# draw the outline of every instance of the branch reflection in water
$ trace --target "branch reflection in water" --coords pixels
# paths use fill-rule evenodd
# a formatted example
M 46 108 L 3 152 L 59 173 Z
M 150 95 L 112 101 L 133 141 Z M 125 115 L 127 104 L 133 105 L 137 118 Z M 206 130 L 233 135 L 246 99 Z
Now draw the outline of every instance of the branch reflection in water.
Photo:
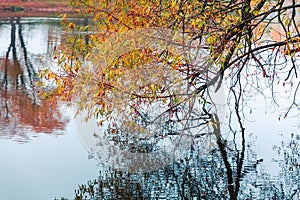
M 141 172 L 133 173 L 120 171 L 101 165 L 100 176 L 81 185 L 75 190 L 75 199 L 175 199 L 264 199 L 299 199 L 300 195 L 299 186 L 299 152 L 299 141 L 300 135 L 292 134 L 290 139 L 285 142 L 279 142 L 278 146 L 274 146 L 274 150 L 278 151 L 278 155 L 281 159 L 274 161 L 280 168 L 278 176 L 266 170 L 266 164 L 263 158 L 258 156 L 255 136 L 248 134 L 242 122 L 238 120 L 240 117 L 237 111 L 234 116 L 230 117 L 237 119 L 237 127 L 232 124 L 231 129 L 242 136 L 240 137 L 230 137 L 224 138 L 220 131 L 220 126 L 216 126 L 214 130 L 218 145 L 205 156 L 201 156 L 203 149 L 196 144 L 192 144 L 182 157 L 176 160 L 168 166 L 158 170 L 150 172 Z M 211 115 L 212 120 L 217 120 L 217 115 Z

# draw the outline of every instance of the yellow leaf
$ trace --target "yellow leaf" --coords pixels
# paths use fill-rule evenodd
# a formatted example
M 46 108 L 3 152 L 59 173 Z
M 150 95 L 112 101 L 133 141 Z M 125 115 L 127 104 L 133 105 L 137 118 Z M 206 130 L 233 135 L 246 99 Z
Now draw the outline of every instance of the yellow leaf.
M 63 19 L 65 23 L 67 19 L 67 14 L 66 12 L 63 16 Z
M 112 78 L 114 77 L 114 73 L 111 69 L 109 72 L 109 77 Z
M 155 91 L 155 85 L 152 83 L 151 82 L 150 87 L 152 90 L 153 91 Z

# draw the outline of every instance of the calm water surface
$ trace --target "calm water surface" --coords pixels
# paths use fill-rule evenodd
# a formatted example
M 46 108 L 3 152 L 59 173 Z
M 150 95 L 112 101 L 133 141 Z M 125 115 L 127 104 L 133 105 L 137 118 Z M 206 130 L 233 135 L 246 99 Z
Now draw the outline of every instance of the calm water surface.
M 242 143 L 236 122 L 233 116 L 231 128 L 238 131 L 234 139 L 226 120 L 223 124 L 222 133 L 227 142 L 223 148 L 216 145 L 206 154 L 200 153 L 205 151 L 196 145 L 190 149 L 180 158 L 166 167 L 152 172 L 142 173 L 128 173 L 115 171 L 104 165 L 98 163 L 96 157 L 89 159 L 89 149 L 85 149 L 76 131 L 76 125 L 72 118 L 70 109 L 60 105 L 51 105 L 48 101 L 38 99 L 33 82 L 37 80 L 36 73 L 41 67 L 53 65 L 51 54 L 55 46 L 61 45 L 62 39 L 62 31 L 56 18 L 9 18 L 0 20 L 0 101 L 1 107 L 0 120 L 0 200 L 15 199 L 51 199 L 65 197 L 71 199 L 82 196 L 86 196 L 92 199 L 229 199 L 229 193 L 236 193 L 240 199 L 300 199 L 300 146 L 300 129 L 299 110 L 293 111 L 288 118 L 279 120 L 281 111 L 276 109 L 271 112 L 263 103 L 262 96 L 248 102 L 248 106 L 245 111 L 247 117 L 243 120 L 246 138 Z M 229 183 L 228 178 L 233 179 L 234 184 Z M 230 112 L 225 115 L 228 121 Z

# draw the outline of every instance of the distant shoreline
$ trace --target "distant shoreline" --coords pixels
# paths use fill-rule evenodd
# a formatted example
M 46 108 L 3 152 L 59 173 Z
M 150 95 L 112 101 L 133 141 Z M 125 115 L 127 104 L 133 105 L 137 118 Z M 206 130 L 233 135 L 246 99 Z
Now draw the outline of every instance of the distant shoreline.
M 31 1 L 25 2 L 17 0 L 0 0 L 0 17 L 22 16 L 43 16 L 54 15 L 58 16 L 58 15 L 63 13 L 70 12 L 71 10 L 68 6 L 68 2 L 53 2 L 37 1 L 39 2 Z

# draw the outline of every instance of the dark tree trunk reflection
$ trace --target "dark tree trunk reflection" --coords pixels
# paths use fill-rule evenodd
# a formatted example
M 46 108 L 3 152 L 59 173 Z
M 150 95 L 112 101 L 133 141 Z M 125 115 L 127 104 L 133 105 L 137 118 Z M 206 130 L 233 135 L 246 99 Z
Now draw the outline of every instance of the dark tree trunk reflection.
M 234 173 L 231 165 L 228 158 L 227 147 L 227 141 L 224 140 L 221 135 L 219 120 L 217 115 L 214 115 L 213 120 L 216 125 L 214 129 L 214 133 L 217 139 L 217 144 L 223 160 L 226 170 L 227 173 L 228 189 L 230 197 L 231 200 L 236 200 L 239 194 L 240 184 L 241 179 L 242 175 L 243 164 L 245 155 L 245 129 L 241 123 L 239 114 L 237 109 L 236 113 L 238 117 L 241 130 L 242 140 L 241 142 L 242 146 L 242 151 L 236 150 L 235 154 L 236 160 L 236 172 Z M 234 174 L 236 174 L 235 176 L 234 178 Z
M 24 50 L 24 55 L 26 67 L 28 67 L 28 62 L 29 64 L 28 57 L 22 33 L 22 31 L 19 17 L 17 18 L 12 17 L 11 19 L 10 17 L 11 31 L 10 36 L 11 40 L 10 45 L 6 53 L 5 62 L 5 67 L 4 76 L 2 80 L 4 87 L 6 87 L 6 91 L 7 91 L 8 81 L 8 75 L 9 67 L 11 68 L 10 70 L 14 76 L 13 79 L 16 90 L 17 89 L 21 86 L 22 87 L 26 86 L 25 85 L 23 70 L 17 56 L 16 39 L 16 25 L 18 25 L 18 35 L 21 42 L 21 46 Z M 10 59 L 9 57 L 11 50 L 12 52 L 13 65 L 10 65 Z M 34 77 L 30 76 L 29 77 L 32 83 L 32 79 L 34 79 Z M 32 64 L 31 64 L 30 68 L 34 71 L 34 70 Z M 34 76 L 36 73 L 34 72 Z
M 9 115 L 8 100 L 8 69 L 10 61 L 9 59 L 9 55 L 12 50 L 13 63 L 13 67 L 19 69 L 19 63 L 17 59 L 16 42 L 16 25 L 14 22 L 14 18 L 10 18 L 11 30 L 10 37 L 11 39 L 10 44 L 6 53 L 4 64 L 4 76 L 2 79 L 2 83 L 4 91 L 4 97 L 5 111 L 6 111 L 5 115 L 5 119 L 8 119 Z
M 110 169 L 101 170 L 98 180 L 91 181 L 86 185 L 81 185 L 76 192 L 75 199 L 85 199 L 85 195 L 89 195 L 95 199 L 187 199 L 239 199 L 238 197 L 241 192 L 241 188 L 240 182 L 247 173 L 255 171 L 255 166 L 250 163 L 247 167 L 247 171 L 243 168 L 246 149 L 246 143 L 244 135 L 245 130 L 241 123 L 242 133 L 241 150 L 235 149 L 235 142 L 226 141 L 222 136 L 218 116 L 212 113 L 211 117 L 212 123 L 215 124 L 213 132 L 217 140 L 217 146 L 206 156 L 200 157 L 202 149 L 195 144 L 187 151 L 181 159 L 174 161 L 174 163 L 163 169 L 151 172 L 139 173 L 132 173 L 117 171 Z M 246 196 L 251 198 L 251 194 L 245 194 L 242 199 Z M 256 160 L 250 162 L 255 164 Z M 245 190 L 245 186 L 241 187 Z
M 22 24 L 20 22 L 20 18 L 17 18 L 17 23 L 19 27 L 18 31 L 18 35 L 20 39 L 21 49 L 22 47 L 23 53 L 25 64 L 25 66 L 27 71 L 30 84 L 31 87 L 34 88 L 34 82 L 37 78 L 36 76 L 36 72 L 33 66 L 28 57 L 28 54 L 26 46 L 24 40 L 22 32 Z

